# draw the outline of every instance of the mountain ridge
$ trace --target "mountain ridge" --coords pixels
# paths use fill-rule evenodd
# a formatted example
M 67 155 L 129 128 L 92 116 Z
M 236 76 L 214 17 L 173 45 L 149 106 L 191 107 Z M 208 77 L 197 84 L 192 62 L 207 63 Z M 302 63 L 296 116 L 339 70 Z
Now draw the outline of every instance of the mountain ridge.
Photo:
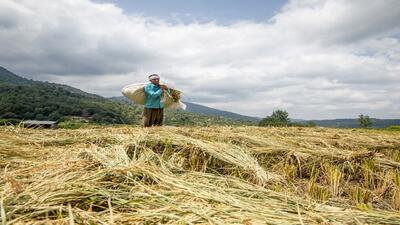
M 305 120 L 298 123 L 310 123 L 310 122 L 314 123 L 319 126 L 327 127 L 342 128 L 355 128 L 359 127 L 358 119 L 356 118 L 342 118 L 338 119 L 318 120 Z M 395 126 L 400 125 L 400 119 L 388 119 L 370 118 L 370 119 L 372 123 L 372 128 L 382 128 L 390 126 Z

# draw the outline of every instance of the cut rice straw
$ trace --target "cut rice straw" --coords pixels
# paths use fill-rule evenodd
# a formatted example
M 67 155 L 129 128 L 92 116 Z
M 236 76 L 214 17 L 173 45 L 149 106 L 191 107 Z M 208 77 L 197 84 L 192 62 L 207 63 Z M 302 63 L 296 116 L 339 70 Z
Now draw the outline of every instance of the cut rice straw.
M 209 127 L 172 127 L 146 128 L 124 126 L 120 127 L 102 127 L 71 130 L 40 130 L 6 127 L 0 127 L 0 166 L 2 171 L 0 185 L 3 194 L 1 200 L 1 224 L 189 224 L 400 224 L 400 215 L 397 208 L 399 204 L 393 200 L 398 196 L 399 161 L 396 154 L 400 151 L 400 133 L 394 132 L 342 129 L 307 128 Z M 355 192 L 360 195 L 354 200 Z M 326 194 L 321 199 L 320 192 Z

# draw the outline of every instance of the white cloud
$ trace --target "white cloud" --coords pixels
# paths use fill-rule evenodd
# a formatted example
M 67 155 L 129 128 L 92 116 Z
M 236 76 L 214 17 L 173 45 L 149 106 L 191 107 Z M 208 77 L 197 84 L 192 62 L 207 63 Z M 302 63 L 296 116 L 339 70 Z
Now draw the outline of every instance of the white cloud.
M 277 108 L 287 109 L 293 118 L 321 118 L 354 117 L 361 113 L 383 118 L 400 117 L 400 44 L 399 40 L 400 28 L 400 4 L 395 0 L 360 0 L 292 1 L 282 8 L 274 18 L 263 23 L 245 21 L 225 26 L 212 23 L 171 24 L 160 19 L 128 15 L 113 4 L 101 4 L 83 0 L 38 1 L 22 0 L 2 0 L 0 7 L 0 64 L 22 75 L 34 78 L 69 84 L 87 91 L 108 96 L 119 95 L 121 87 L 129 83 L 144 81 L 148 73 L 160 73 L 165 81 L 184 91 L 187 100 L 250 115 L 264 116 Z

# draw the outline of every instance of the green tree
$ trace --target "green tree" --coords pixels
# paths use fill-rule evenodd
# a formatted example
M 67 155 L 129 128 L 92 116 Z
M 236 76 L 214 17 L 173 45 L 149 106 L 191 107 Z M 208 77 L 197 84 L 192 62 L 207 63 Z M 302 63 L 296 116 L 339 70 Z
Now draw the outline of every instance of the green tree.
M 371 121 L 369 116 L 367 115 L 360 114 L 358 119 L 359 127 L 366 128 L 372 126 L 372 121 Z
M 48 119 L 51 120 L 55 121 L 61 118 L 63 116 L 57 111 L 53 111 L 53 112 L 49 114 Z
M 35 119 L 38 120 L 47 120 L 48 118 L 42 114 L 40 113 L 38 114 L 36 114 Z
M 259 122 L 259 126 L 286 126 L 290 125 L 290 121 L 288 112 L 284 110 L 276 110 L 270 115 L 263 119 Z

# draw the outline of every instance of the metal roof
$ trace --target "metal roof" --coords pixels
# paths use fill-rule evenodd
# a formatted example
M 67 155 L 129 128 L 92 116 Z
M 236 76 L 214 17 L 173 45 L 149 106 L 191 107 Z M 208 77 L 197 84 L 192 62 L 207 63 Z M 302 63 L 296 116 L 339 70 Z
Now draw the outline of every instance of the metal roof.
M 22 122 L 24 124 L 30 124 L 45 125 L 51 125 L 59 123 L 56 121 L 45 121 L 31 120 L 27 120 Z

